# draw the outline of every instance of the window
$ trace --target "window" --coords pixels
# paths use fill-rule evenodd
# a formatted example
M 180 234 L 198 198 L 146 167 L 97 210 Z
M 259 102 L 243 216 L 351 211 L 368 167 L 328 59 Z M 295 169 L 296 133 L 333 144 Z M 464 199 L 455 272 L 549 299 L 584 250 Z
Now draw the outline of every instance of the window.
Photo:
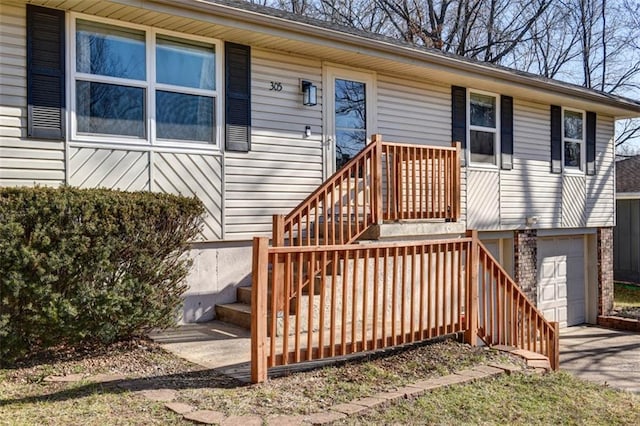
M 499 115 L 498 108 L 498 97 L 496 95 L 478 92 L 469 91 L 469 127 L 469 157 L 470 163 L 482 165 L 496 165 L 497 161 L 499 126 L 498 119 Z
M 583 112 L 569 109 L 563 109 L 563 129 L 562 133 L 563 137 L 563 163 L 566 170 L 583 170 L 584 152 L 584 120 Z
M 159 144 L 217 144 L 220 129 L 218 83 L 220 76 L 217 54 L 218 48 L 217 42 L 200 38 L 185 38 L 139 26 L 125 27 L 117 23 L 88 20 L 78 17 L 74 22 L 74 65 L 72 69 L 72 126 L 74 139 Z

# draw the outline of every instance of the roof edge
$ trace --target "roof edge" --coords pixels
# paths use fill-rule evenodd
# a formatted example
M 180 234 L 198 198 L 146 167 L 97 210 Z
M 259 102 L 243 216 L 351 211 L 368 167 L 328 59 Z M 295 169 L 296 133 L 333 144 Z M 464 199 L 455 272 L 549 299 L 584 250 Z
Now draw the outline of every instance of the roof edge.
M 332 28 L 322 27 L 308 23 L 270 15 L 225 4 L 202 0 L 148 0 L 141 3 L 159 3 L 174 6 L 179 6 L 202 12 L 216 13 L 251 23 L 265 25 L 276 29 L 289 31 L 306 35 L 312 35 L 324 39 L 360 46 L 365 46 L 371 49 L 437 65 L 450 67 L 459 71 L 472 72 L 482 71 L 485 75 L 508 82 L 520 84 L 538 89 L 551 90 L 567 95 L 577 96 L 589 101 L 600 103 L 613 107 L 623 109 L 637 114 L 629 114 L 629 117 L 640 116 L 640 101 L 635 100 L 583 87 L 570 83 L 551 79 L 505 67 L 491 65 L 471 60 L 467 58 L 460 58 L 441 52 L 435 53 L 422 48 L 402 45 L 337 30 Z

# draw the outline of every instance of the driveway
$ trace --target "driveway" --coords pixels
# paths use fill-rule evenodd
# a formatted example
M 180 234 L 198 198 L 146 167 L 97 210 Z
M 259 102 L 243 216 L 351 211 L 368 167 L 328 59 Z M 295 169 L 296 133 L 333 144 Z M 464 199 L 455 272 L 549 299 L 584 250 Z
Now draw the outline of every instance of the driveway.
M 640 334 L 636 333 L 613 330 L 594 326 L 578 326 L 564 329 L 560 334 L 560 364 L 561 370 L 567 371 L 580 378 L 600 384 L 606 384 L 614 388 L 633 392 L 640 393 Z

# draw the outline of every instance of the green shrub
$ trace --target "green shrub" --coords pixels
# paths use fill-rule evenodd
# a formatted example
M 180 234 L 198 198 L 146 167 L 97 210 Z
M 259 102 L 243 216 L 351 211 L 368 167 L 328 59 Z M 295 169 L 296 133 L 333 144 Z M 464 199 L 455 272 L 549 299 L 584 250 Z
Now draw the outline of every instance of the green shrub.
M 198 199 L 146 192 L 130 193 L 101 189 L 85 190 L 68 187 L 56 188 L 0 188 L 0 364 L 8 364 L 27 353 L 60 344 L 76 345 L 91 342 L 111 342 L 138 334 L 154 327 L 165 327 L 175 322 L 182 294 L 186 288 L 184 280 L 192 263 L 186 254 L 189 241 L 195 238 L 200 230 L 203 207 Z

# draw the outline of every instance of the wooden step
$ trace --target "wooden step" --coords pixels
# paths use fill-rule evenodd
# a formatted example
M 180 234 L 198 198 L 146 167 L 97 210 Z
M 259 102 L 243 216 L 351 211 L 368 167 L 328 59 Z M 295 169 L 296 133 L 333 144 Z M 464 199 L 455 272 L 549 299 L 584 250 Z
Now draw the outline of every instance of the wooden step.
M 251 307 L 249 304 L 241 303 L 231 303 L 229 304 L 215 305 L 216 319 L 242 327 L 246 329 L 251 329 Z

